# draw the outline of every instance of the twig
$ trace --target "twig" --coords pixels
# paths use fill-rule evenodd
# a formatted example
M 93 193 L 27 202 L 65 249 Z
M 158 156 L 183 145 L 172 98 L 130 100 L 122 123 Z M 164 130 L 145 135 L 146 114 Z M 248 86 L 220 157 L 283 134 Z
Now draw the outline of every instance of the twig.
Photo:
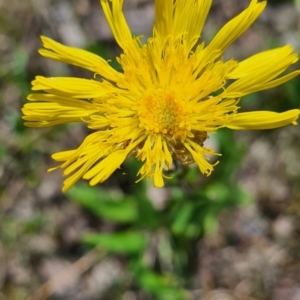
M 96 247 L 94 248 L 74 263 L 70 266 L 60 272 L 41 286 L 32 294 L 25 299 L 28 300 L 41 300 L 45 299 L 54 293 L 58 289 L 66 286 L 72 282 L 91 267 L 97 262 L 103 258 L 107 254 Z

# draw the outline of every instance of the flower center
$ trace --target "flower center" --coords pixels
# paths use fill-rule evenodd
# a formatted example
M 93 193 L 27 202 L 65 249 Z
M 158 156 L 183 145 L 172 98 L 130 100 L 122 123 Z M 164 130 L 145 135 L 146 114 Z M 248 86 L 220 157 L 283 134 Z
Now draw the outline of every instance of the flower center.
M 186 117 L 186 112 L 183 106 L 183 102 L 181 100 L 177 99 L 175 93 L 170 91 L 165 91 L 161 89 L 158 89 L 144 96 L 140 101 L 138 110 L 140 123 L 140 127 L 144 127 L 148 132 L 158 133 L 175 136 L 180 135 L 184 132 L 187 126 Z

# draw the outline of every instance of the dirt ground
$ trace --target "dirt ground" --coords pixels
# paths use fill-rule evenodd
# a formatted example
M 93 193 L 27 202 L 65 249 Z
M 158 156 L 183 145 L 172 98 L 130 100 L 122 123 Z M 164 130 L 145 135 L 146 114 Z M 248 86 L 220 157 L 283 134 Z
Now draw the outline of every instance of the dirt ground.
M 65 44 L 85 48 L 101 41 L 106 58 L 117 56 L 121 52 L 114 41 L 103 15 L 98 0 L 0 0 L 0 184 L 0 300 L 44 299 L 85 300 L 107 299 L 140 300 L 155 299 L 133 287 L 127 290 L 129 278 L 124 266 L 124 258 L 112 257 L 102 257 L 101 253 L 86 250 L 79 242 L 81 233 L 97 230 L 109 230 L 109 224 L 98 221 L 75 203 L 69 201 L 61 191 L 62 179 L 60 172 L 46 173 L 47 169 L 54 165 L 50 157 L 52 153 L 77 146 L 86 134 L 85 129 L 78 125 L 63 128 L 27 129 L 22 125 L 20 110 L 30 90 L 30 82 L 35 75 L 54 76 L 87 76 L 87 72 L 47 60 L 38 55 L 37 50 L 41 46 L 39 35 L 46 35 Z M 299 126 L 290 126 L 268 132 L 237 132 L 234 140 L 245 149 L 245 155 L 233 179 L 252 197 L 252 205 L 222 211 L 219 216 L 219 230 L 199 240 L 196 251 L 198 256 L 197 268 L 189 294 L 191 299 L 218 300 L 300 300 L 300 135 Z M 259 51 L 286 44 L 292 44 L 296 52 L 300 53 L 300 4 L 292 1 L 269 1 L 268 7 L 256 23 L 227 51 L 226 56 L 242 59 Z M 133 33 L 144 35 L 145 39 L 150 35 L 154 17 L 153 0 L 125 0 L 125 13 Z M 215 0 L 204 30 L 203 39 L 208 42 L 224 23 L 248 5 L 248 0 Z M 286 104 L 279 103 L 278 98 L 285 99 L 286 89 L 280 88 L 263 94 L 261 98 L 248 99 L 245 103 L 245 109 L 272 109 L 272 105 L 284 109 Z M 119 281 L 120 292 L 116 294 L 112 287 Z M 293 103 L 295 108 L 299 108 L 299 98 Z M 265 98 L 265 103 L 257 102 Z

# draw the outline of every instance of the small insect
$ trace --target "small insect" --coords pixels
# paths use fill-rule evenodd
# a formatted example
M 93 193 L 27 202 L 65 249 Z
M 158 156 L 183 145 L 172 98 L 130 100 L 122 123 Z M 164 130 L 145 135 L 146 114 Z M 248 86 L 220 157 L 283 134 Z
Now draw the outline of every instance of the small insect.
M 127 140 L 126 140 L 119 143 L 115 146 L 115 150 L 122 150 L 126 149 L 129 145 L 131 141 L 131 139 Z
M 176 160 L 180 161 L 182 165 L 189 165 L 195 162 L 191 154 L 185 147 L 181 141 L 173 140 L 174 139 L 168 141 L 168 147 L 171 155 L 174 160 Z M 196 131 L 192 133 L 194 134 L 194 136 L 193 140 L 201 146 L 205 145 L 204 144 L 204 142 L 208 137 L 207 132 L 201 131 Z
M 128 139 L 130 140 L 125 140 L 127 141 L 123 142 L 123 146 L 124 148 L 122 149 L 126 149 L 129 145 L 131 141 L 131 139 Z

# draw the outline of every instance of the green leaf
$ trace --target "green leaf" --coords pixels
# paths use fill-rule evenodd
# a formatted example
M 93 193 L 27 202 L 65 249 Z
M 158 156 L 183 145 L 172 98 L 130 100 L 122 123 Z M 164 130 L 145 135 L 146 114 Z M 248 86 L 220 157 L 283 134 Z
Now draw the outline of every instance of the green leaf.
M 107 191 L 93 187 L 91 187 L 85 184 L 81 184 L 73 187 L 68 193 L 70 199 L 85 208 L 98 217 L 106 219 L 112 221 L 122 223 L 126 223 L 133 222 L 138 218 L 138 213 L 135 198 L 129 197 L 123 197 L 111 191 Z
M 16 74 L 25 74 L 26 72 L 26 68 L 28 61 L 28 53 L 25 48 L 20 47 L 15 49 L 12 56 L 13 57 L 11 63 L 11 68 L 15 75 Z
M 6 145 L 2 144 L 0 144 L 0 162 L 6 157 L 8 149 L 7 151 L 7 149 Z
M 252 199 L 251 195 L 247 194 L 242 188 L 237 185 L 228 183 L 227 184 L 219 182 L 216 183 L 212 184 L 211 184 L 206 187 L 204 191 L 204 193 L 208 200 L 213 206 L 215 202 L 216 203 L 222 204 L 223 208 L 231 207 L 234 205 L 246 205 L 251 203 Z
M 146 193 L 137 192 L 136 195 L 137 199 L 138 213 L 139 214 L 138 221 L 135 226 L 139 226 L 141 228 L 145 228 L 149 229 L 153 231 L 157 230 L 163 224 L 163 220 L 161 219 L 161 215 L 159 211 L 155 210 L 152 204 L 149 200 L 145 194 Z
M 142 288 L 156 296 L 156 298 L 164 300 L 180 300 L 187 299 L 185 292 L 176 287 L 178 284 L 176 279 L 171 275 L 165 274 L 167 275 L 161 275 L 149 270 L 145 270 L 145 271 L 139 274 L 138 281 Z
M 179 209 L 176 213 L 175 220 L 172 225 L 171 229 L 173 233 L 178 234 L 182 234 L 185 232 L 186 228 L 188 225 L 193 214 L 194 206 L 192 203 L 184 203 L 183 205 L 179 207 Z
M 30 86 L 28 85 L 26 67 L 28 63 L 28 53 L 25 48 L 21 47 L 15 49 L 12 56 L 12 59 L 10 67 L 12 72 L 12 76 L 11 79 L 18 88 L 22 95 L 25 96 L 30 92 Z
M 219 203 L 222 202 L 226 202 L 232 196 L 231 193 L 230 187 L 228 185 L 218 182 L 217 183 L 208 185 L 205 189 L 205 195 L 210 201 Z
M 194 166 L 190 166 L 185 176 L 185 180 L 188 182 L 191 182 L 195 180 L 199 175 L 199 168 Z
M 146 245 L 147 239 L 143 232 L 121 232 L 119 233 L 115 233 L 109 234 L 111 233 L 93 234 L 85 234 L 82 239 L 83 243 L 92 246 L 100 246 L 110 252 L 126 254 L 134 254 L 143 251 Z
M 207 234 L 212 234 L 216 232 L 218 228 L 219 223 L 218 220 L 218 215 L 219 211 L 217 212 L 212 212 L 205 215 L 204 222 L 204 232 Z

